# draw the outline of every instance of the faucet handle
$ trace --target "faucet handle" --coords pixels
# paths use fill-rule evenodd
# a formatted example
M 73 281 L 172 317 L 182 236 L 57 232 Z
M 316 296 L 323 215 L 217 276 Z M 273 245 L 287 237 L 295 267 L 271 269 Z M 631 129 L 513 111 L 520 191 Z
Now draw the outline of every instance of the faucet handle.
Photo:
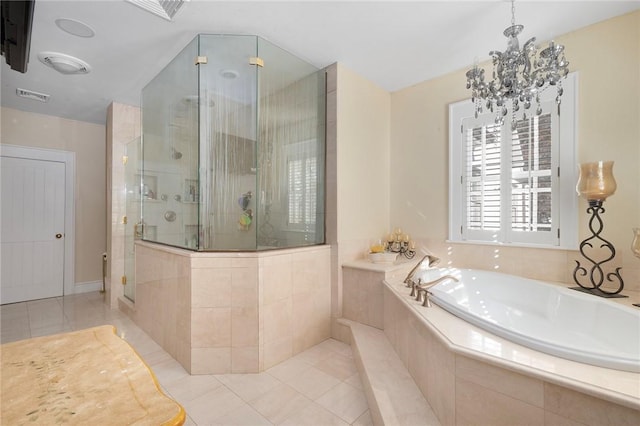
M 432 305 L 430 301 L 430 296 L 433 294 L 428 290 L 423 290 L 425 294 L 424 296 L 424 300 L 422 304 L 423 307 L 431 307 Z
M 422 281 L 420 280 L 422 279 L 418 279 L 418 283 L 416 283 L 411 280 L 411 284 L 410 286 L 412 289 L 410 296 L 412 297 L 416 296 L 416 289 L 419 289 Z

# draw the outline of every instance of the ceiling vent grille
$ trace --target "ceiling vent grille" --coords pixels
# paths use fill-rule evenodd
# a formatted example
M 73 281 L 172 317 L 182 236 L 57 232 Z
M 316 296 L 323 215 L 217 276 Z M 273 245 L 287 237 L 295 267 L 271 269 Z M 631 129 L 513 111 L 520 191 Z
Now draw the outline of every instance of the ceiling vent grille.
M 37 55 L 39 60 L 46 65 L 65 75 L 76 74 L 88 74 L 91 70 L 90 65 L 83 61 L 70 55 L 54 52 L 42 52 Z
M 24 89 L 18 88 L 16 90 L 16 94 L 21 97 L 46 103 L 49 99 L 51 95 L 36 92 Z
M 125 0 L 128 2 L 135 5 L 164 19 L 171 21 L 182 6 L 184 2 L 190 0 Z

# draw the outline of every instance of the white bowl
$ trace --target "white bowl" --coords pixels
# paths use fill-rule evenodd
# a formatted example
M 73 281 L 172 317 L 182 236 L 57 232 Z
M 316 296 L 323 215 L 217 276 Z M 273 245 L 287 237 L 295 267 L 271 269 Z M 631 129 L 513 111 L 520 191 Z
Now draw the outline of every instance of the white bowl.
M 397 253 L 387 252 L 383 252 L 381 253 L 368 253 L 368 257 L 371 262 L 379 264 L 393 264 L 397 257 Z

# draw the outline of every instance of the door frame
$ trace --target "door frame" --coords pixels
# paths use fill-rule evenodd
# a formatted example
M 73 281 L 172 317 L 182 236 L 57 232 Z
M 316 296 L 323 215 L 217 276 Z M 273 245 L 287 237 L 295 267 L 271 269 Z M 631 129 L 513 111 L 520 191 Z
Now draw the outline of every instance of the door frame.
M 10 157 L 46 161 L 50 161 L 61 162 L 65 164 L 65 193 L 64 224 L 65 228 L 64 245 L 64 262 L 63 295 L 75 294 L 75 152 L 31 147 L 6 144 L 0 144 L 0 155 L 4 157 Z

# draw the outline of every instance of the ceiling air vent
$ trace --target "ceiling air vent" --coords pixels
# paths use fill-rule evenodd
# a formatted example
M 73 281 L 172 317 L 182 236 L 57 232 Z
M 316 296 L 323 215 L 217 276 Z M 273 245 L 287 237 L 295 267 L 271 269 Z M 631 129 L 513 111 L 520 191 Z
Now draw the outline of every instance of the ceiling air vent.
M 21 97 L 46 103 L 49 99 L 51 95 L 36 92 L 24 89 L 18 88 L 16 90 L 16 94 Z
M 69 75 L 72 74 L 88 74 L 91 70 L 90 65 L 83 61 L 72 56 L 56 52 L 40 52 L 38 55 L 38 59 L 43 63 L 48 66 L 63 74 Z
M 190 1 L 188 0 L 125 0 L 128 2 L 135 5 L 164 19 L 171 21 L 172 19 L 181 7 L 185 1 Z

